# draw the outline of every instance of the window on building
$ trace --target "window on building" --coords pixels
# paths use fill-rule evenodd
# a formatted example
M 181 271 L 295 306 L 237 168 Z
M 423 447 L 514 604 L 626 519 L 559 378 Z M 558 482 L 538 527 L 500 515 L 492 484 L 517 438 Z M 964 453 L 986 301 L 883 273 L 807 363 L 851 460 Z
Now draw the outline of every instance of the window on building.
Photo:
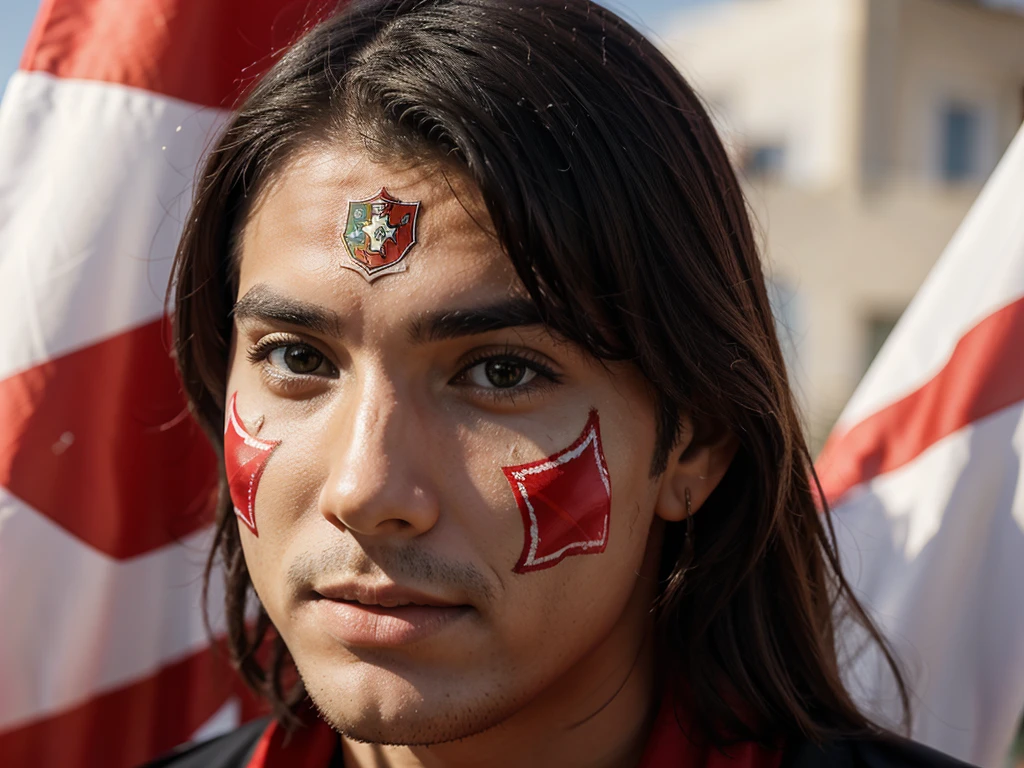
M 780 175 L 784 167 L 786 156 L 786 150 L 784 145 L 780 143 L 773 144 L 756 144 L 751 146 L 746 150 L 742 164 L 743 172 L 749 177 L 772 177 Z
M 970 179 L 976 176 L 978 171 L 978 144 L 980 136 L 979 124 L 980 120 L 977 109 L 961 104 L 949 104 L 941 111 L 941 146 L 940 169 L 943 178 L 948 181 L 960 181 Z

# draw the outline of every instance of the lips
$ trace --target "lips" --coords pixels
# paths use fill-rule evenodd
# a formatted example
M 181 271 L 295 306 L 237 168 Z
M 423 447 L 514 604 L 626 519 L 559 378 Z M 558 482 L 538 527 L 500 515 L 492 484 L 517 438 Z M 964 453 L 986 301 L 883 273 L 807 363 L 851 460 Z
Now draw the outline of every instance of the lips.
M 377 584 L 343 583 L 342 584 L 320 587 L 315 590 L 317 595 L 327 599 L 360 604 L 366 606 L 377 606 L 387 608 L 407 606 L 452 607 L 460 603 L 389 583 Z
M 356 584 L 340 584 L 316 589 L 310 605 L 314 623 L 331 637 L 345 645 L 375 648 L 397 648 L 422 642 L 435 638 L 454 624 L 468 618 L 475 611 L 471 606 L 391 584 L 374 585 Z

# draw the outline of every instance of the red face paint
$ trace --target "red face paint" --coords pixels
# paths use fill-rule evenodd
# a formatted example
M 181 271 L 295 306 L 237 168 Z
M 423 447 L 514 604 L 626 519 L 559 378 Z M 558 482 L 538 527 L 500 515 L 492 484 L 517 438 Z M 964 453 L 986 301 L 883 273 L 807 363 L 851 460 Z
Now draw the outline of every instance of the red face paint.
M 572 445 L 560 452 L 542 460 L 514 467 L 504 467 L 503 471 L 511 486 L 521 513 L 525 530 L 524 546 L 514 571 L 522 573 L 551 567 L 570 555 L 597 554 L 604 551 L 608 542 L 611 503 L 609 474 L 601 446 L 598 413 L 593 409 L 581 434 Z
M 229 416 L 224 438 L 225 465 L 230 494 L 236 516 L 250 529 L 254 536 L 258 536 L 254 505 L 259 482 L 267 462 L 280 441 L 261 441 L 247 433 L 238 415 L 236 405 L 237 391 L 232 397 L 228 408 Z

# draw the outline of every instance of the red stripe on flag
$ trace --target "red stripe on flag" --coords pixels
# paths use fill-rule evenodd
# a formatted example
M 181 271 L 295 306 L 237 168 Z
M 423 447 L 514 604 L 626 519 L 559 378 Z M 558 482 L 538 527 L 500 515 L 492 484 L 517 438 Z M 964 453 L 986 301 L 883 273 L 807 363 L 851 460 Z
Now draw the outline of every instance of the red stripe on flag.
M 875 477 L 907 464 L 936 442 L 976 421 L 1024 399 L 1024 299 L 1020 299 L 986 317 L 960 339 L 947 363 L 937 375 L 916 391 L 867 418 L 843 434 L 833 434 L 816 463 L 826 497 L 835 505 L 852 488 Z
M 59 77 L 97 80 L 140 88 L 205 106 L 230 107 L 245 86 L 268 68 L 274 56 L 338 4 L 331 0 L 78 0 L 44 0 L 20 65 L 23 70 L 47 72 Z
M 4 426 L 4 442 L 0 447 L 0 482 L 16 496 L 83 541 L 114 558 L 125 559 L 159 548 L 212 522 L 212 505 L 216 482 L 216 457 L 198 426 L 188 417 L 173 362 L 168 352 L 164 321 L 157 321 L 35 367 L 0 382 L 0 421 Z
M 107 768 L 132 768 L 161 754 L 184 742 L 225 703 L 229 696 L 240 694 L 240 685 L 222 653 L 208 647 L 199 652 L 163 667 L 152 676 L 97 696 L 72 709 L 0 734 L 0 751 L 4 765 L 62 768 L 81 765 L 101 765 Z

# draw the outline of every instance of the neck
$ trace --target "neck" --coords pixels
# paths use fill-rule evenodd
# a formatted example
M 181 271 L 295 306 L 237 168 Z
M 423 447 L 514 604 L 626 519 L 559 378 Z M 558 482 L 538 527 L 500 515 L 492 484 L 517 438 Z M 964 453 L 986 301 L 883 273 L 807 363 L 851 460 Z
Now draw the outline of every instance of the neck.
M 393 746 L 358 743 L 342 737 L 345 768 L 457 768 L 485 765 L 495 768 L 519 768 L 525 764 L 538 768 L 585 765 L 597 768 L 633 768 L 639 764 L 659 703 L 655 682 L 653 629 L 650 614 L 654 578 L 649 575 L 646 562 L 626 611 L 605 638 L 579 662 L 512 717 L 485 732 L 453 742 L 423 747 Z

